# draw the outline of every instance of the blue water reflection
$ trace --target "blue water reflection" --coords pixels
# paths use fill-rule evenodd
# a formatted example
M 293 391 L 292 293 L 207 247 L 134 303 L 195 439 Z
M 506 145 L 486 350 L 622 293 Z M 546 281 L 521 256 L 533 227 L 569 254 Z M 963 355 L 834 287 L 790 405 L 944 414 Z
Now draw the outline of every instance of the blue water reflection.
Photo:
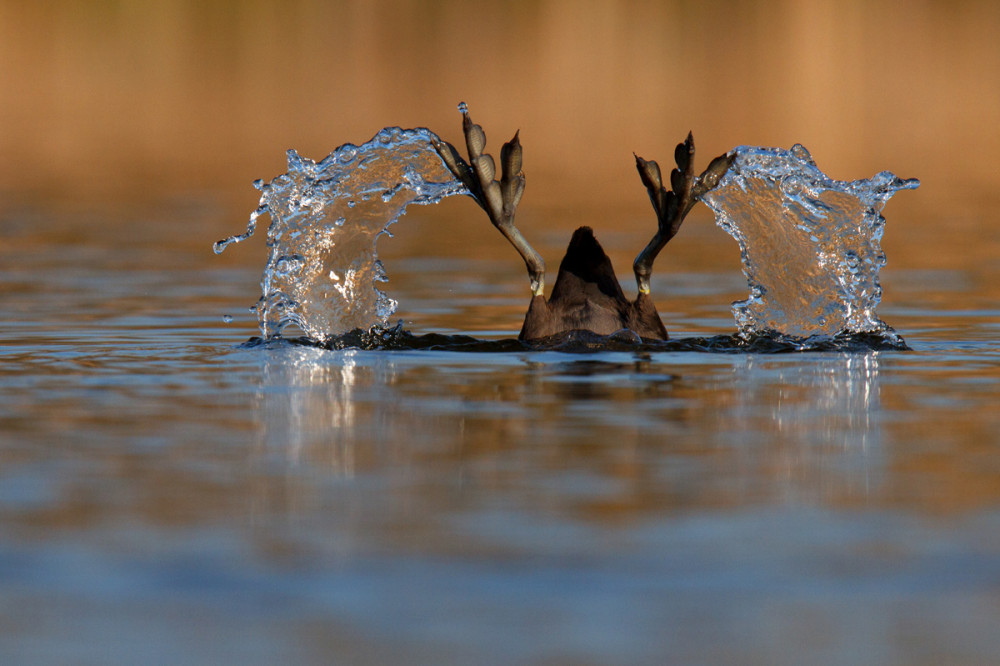
M 260 384 L 256 391 L 257 442 L 269 457 L 283 457 L 291 468 L 321 463 L 328 472 L 348 476 L 430 456 L 436 461 L 472 470 L 493 463 L 511 466 L 522 460 L 521 483 L 562 489 L 553 495 L 557 504 L 593 494 L 593 488 L 610 483 L 626 501 L 640 501 L 644 511 L 658 509 L 641 489 L 661 475 L 693 488 L 694 497 L 679 493 L 669 503 L 699 505 L 709 490 L 724 502 L 819 501 L 863 501 L 885 473 L 878 353 L 789 356 L 615 353 L 597 354 L 531 353 L 489 356 L 462 353 L 330 351 L 282 344 L 260 353 Z M 571 492 L 574 483 L 591 489 L 586 492 Z
M 999 654 L 997 584 L 1000 579 L 1000 500 L 997 311 L 980 297 L 981 279 L 969 272 L 936 290 L 929 280 L 884 313 L 914 352 L 751 354 L 646 351 L 584 352 L 330 351 L 284 343 L 247 348 L 239 344 L 257 330 L 249 315 L 227 326 L 219 315 L 254 295 L 255 267 L 207 271 L 154 243 L 129 254 L 93 247 L 74 265 L 72 249 L 48 240 L 31 251 L 0 248 L 10 285 L 0 302 L 11 323 L 0 329 L 0 659 L 13 663 L 347 662 L 352 663 L 803 663 L 990 663 Z M 504 273 L 491 262 L 466 260 L 397 267 L 394 297 L 410 305 L 414 329 L 510 337 L 521 317 L 521 270 Z M 734 282 L 729 273 L 665 276 L 653 286 L 679 311 L 676 337 L 723 333 Z M 461 297 L 439 289 L 462 278 Z

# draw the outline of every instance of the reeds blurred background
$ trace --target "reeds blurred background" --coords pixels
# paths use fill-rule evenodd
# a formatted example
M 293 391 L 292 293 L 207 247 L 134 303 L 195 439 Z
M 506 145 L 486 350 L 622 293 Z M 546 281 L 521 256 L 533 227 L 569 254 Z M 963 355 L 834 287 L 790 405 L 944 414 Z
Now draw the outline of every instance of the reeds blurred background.
M 205 193 L 247 212 L 257 201 L 249 182 L 283 173 L 286 148 L 318 160 L 343 142 L 363 143 L 384 125 L 427 126 L 453 142 L 460 138 L 457 102 L 468 101 L 474 118 L 485 127 L 494 150 L 520 128 L 529 183 L 524 205 L 646 204 L 630 153 L 669 162 L 673 145 L 693 129 L 700 162 L 737 145 L 807 145 L 823 170 L 840 180 L 868 177 L 883 169 L 923 180 L 922 188 L 890 204 L 938 234 L 956 217 L 974 219 L 973 228 L 992 221 L 1000 183 L 1000 3 L 985 1 L 864 2 L 783 0 L 770 2 L 549 0 L 535 2 L 268 0 L 111 0 L 27 2 L 0 1 L 0 194 L 18 198 L 106 201 L 129 197 Z

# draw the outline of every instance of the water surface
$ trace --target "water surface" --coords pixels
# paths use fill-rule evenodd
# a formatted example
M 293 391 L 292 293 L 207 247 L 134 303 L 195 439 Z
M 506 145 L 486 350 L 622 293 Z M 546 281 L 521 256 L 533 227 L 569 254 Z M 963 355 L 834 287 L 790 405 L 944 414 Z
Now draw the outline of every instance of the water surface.
M 44 209 L 5 215 L 0 265 L 0 634 L 0 656 L 8 663 L 666 663 L 985 663 L 1000 657 L 1000 438 L 999 309 L 988 299 L 990 267 L 969 264 L 894 269 L 890 251 L 880 316 L 904 336 L 914 351 L 764 355 L 685 352 L 583 352 L 333 351 L 283 343 L 241 348 L 258 324 L 245 307 L 256 298 L 264 247 L 246 244 L 248 259 L 215 258 L 207 246 L 238 219 L 195 206 L 140 214 L 116 211 L 64 217 Z M 457 200 L 411 210 L 385 257 L 399 316 L 413 332 L 471 335 L 488 341 L 515 337 L 528 296 L 523 264 L 492 230 L 471 203 Z M 701 209 L 658 261 L 652 289 L 673 338 L 733 333 L 730 303 L 746 294 L 736 251 Z M 621 270 L 646 241 L 652 219 L 644 213 L 614 229 L 596 219 L 554 217 L 553 230 L 591 223 Z M 569 235 L 554 231 L 531 236 L 552 265 Z M 202 239 L 172 234 L 169 223 L 201 216 L 208 230 Z M 686 255 L 715 258 L 693 266 Z

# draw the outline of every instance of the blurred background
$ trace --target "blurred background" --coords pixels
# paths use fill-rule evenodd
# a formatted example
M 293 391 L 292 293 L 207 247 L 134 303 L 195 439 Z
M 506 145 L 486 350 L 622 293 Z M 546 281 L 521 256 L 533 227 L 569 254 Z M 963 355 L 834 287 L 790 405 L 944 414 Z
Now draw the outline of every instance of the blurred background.
M 994 224 L 1000 180 L 1000 2 L 951 0 L 915 2 L 514 1 L 404 0 L 390 2 L 214 0 L 111 0 L 27 2 L 0 0 L 0 206 L 68 206 L 75 210 L 184 201 L 185 211 L 168 215 L 171 230 L 198 225 L 198 244 L 239 231 L 259 197 L 250 182 L 283 173 L 287 148 L 318 160 L 343 142 L 362 143 L 384 126 L 427 126 L 453 142 L 460 140 L 458 101 L 468 101 L 474 118 L 485 127 L 493 150 L 520 128 L 529 183 L 520 218 L 524 227 L 542 231 L 553 207 L 602 218 L 627 210 L 617 224 L 642 236 L 650 222 L 647 200 L 635 174 L 631 152 L 666 163 L 676 142 L 693 130 L 701 164 L 736 145 L 808 146 L 821 168 L 837 179 L 866 178 L 883 169 L 923 180 L 918 192 L 901 194 L 890 204 L 886 248 L 891 267 L 993 266 L 980 282 L 991 285 L 995 270 Z M 600 229 L 602 219 L 582 219 Z M 470 204 L 460 214 L 478 215 Z
M 204 188 L 245 193 L 252 179 L 280 174 L 288 147 L 318 159 L 343 142 L 361 143 L 386 125 L 426 126 L 455 141 L 460 120 L 455 105 L 464 99 L 495 145 L 521 128 L 531 197 L 617 198 L 623 185 L 637 192 L 630 152 L 667 160 L 673 145 L 692 129 L 704 159 L 740 144 L 787 146 L 801 141 L 833 177 L 855 180 L 883 169 L 923 179 L 922 201 L 996 204 L 1000 139 L 1000 4 L 990 1 L 861 2 L 563 1 L 481 3 L 453 0 L 375 2 L 218 0 L 110 0 L 31 2 L 4 0 L 0 5 L 0 174 L 5 189 L 72 197 Z

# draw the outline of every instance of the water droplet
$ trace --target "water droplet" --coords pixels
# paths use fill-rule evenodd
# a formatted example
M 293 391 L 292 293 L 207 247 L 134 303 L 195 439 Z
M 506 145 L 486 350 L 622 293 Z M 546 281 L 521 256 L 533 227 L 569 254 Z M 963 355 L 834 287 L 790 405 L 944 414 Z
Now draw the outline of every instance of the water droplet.
M 227 314 L 223 316 L 223 319 L 224 323 L 231 323 L 233 320 L 233 316 L 228 314 Z
M 374 281 L 379 282 L 389 282 L 385 271 L 385 268 L 381 260 L 375 260 L 373 268 L 373 277 Z
M 297 254 L 285 256 L 280 256 L 276 261 L 274 269 L 275 274 L 279 277 L 286 277 L 300 272 L 304 266 L 304 256 Z
M 346 217 L 341 216 L 334 220 L 334 224 L 335 226 L 340 227 L 344 225 L 346 221 Z
M 796 197 L 801 194 L 805 188 L 804 183 L 798 177 L 787 177 L 781 181 L 781 188 L 783 193 L 787 196 L 792 197 Z
M 356 201 L 352 200 L 350 200 L 347 202 L 347 206 L 350 208 L 354 208 L 356 205 Z
M 351 163 L 356 155 L 356 150 L 352 147 L 347 147 L 343 147 L 338 155 L 338 159 L 340 163 L 346 165 Z
M 383 293 L 379 292 L 379 296 L 376 305 L 376 314 L 378 318 L 384 321 L 393 314 L 394 314 L 398 306 L 398 302 L 394 299 L 390 298 Z
M 791 153 L 797 158 L 811 164 L 815 164 L 811 154 L 804 145 L 796 143 L 791 149 Z
M 458 104 L 458 109 L 463 115 L 468 114 L 468 105 L 463 101 Z

